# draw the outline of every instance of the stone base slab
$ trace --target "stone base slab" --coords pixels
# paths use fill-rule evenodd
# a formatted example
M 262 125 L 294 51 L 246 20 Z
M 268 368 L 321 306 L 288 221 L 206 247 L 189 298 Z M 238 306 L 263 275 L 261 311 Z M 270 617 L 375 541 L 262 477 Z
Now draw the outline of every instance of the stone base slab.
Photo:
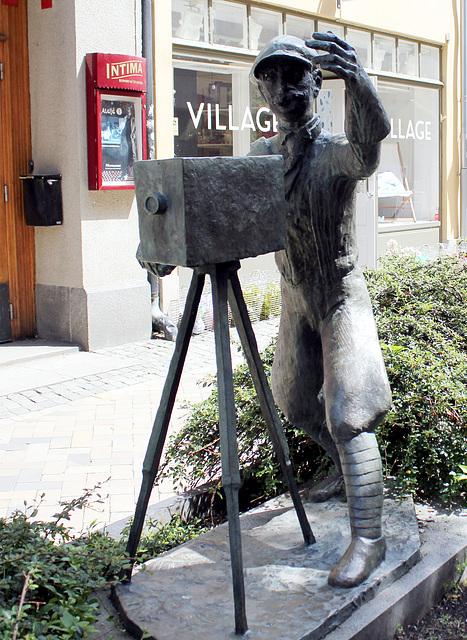
M 338 499 L 322 504 L 306 504 L 305 508 L 317 542 L 305 548 L 296 515 L 289 498 L 282 496 L 241 516 L 247 618 L 249 629 L 248 640 L 319 640 L 340 624 L 358 608 L 407 572 L 420 558 L 420 543 L 417 522 L 412 502 L 385 499 L 383 516 L 387 547 L 386 559 L 363 584 L 352 589 L 331 588 L 327 583 L 327 576 L 347 548 L 350 540 L 347 505 Z M 235 637 L 228 532 L 225 524 L 147 563 L 144 570 L 135 574 L 130 585 L 119 585 L 115 590 L 115 598 L 126 627 L 137 637 L 142 629 L 155 640 L 224 640 Z

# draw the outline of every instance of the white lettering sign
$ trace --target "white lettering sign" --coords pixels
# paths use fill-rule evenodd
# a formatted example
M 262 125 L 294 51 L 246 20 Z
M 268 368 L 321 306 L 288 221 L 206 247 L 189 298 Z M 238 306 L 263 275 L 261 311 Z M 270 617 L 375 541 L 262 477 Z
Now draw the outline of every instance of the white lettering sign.
M 216 103 L 215 108 L 215 126 L 216 130 L 225 130 L 227 129 L 226 125 L 221 125 L 220 122 L 220 105 Z
M 261 120 L 261 116 L 264 114 L 270 114 L 270 109 L 266 107 L 262 107 L 257 111 L 256 118 L 256 124 L 258 129 L 263 132 L 269 132 L 271 129 L 271 122 L 269 119 L 265 120 L 264 125 Z
M 187 106 L 194 125 L 197 130 L 200 122 L 200 121 L 204 108 L 204 103 L 200 103 L 196 116 L 195 116 L 193 108 L 191 102 L 187 102 Z
M 204 120 L 203 115 L 205 116 L 205 125 L 207 129 L 215 129 L 221 131 L 227 130 L 234 131 L 243 131 L 247 129 L 254 131 L 258 130 L 262 132 L 278 132 L 278 122 L 276 116 L 266 107 L 262 107 L 258 109 L 254 117 L 249 106 L 245 107 L 242 120 L 235 122 L 232 105 L 228 105 L 227 112 L 227 124 L 221 124 L 221 109 L 220 104 L 200 103 L 195 111 L 192 102 L 188 101 L 186 103 L 194 128 L 198 129 Z
M 250 129 L 254 131 L 256 130 L 252 114 L 249 106 L 246 106 L 241 126 L 241 130 Z
M 431 129 L 432 125 L 431 121 L 425 121 L 419 120 L 415 122 L 415 126 L 412 120 L 406 121 L 400 118 L 396 121 L 392 118 L 390 119 L 391 127 L 390 137 L 394 139 L 398 139 L 402 140 L 407 139 L 432 141 L 432 133 Z
M 228 105 L 228 116 L 229 130 L 234 131 L 239 130 L 239 126 L 233 124 L 233 109 L 232 105 Z
M 208 103 L 207 108 L 207 127 L 208 129 L 212 129 L 212 104 Z
M 142 63 L 135 61 L 124 61 L 117 63 L 106 63 L 106 75 L 108 79 L 113 78 L 119 78 L 133 76 L 142 76 L 143 72 Z

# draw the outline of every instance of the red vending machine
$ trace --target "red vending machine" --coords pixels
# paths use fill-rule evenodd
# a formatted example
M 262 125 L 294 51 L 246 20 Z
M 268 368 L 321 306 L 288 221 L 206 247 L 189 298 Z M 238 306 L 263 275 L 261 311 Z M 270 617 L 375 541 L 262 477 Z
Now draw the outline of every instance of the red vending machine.
M 146 159 L 146 62 L 145 58 L 116 54 L 91 53 L 86 55 L 87 130 L 88 136 L 88 185 L 90 190 L 119 189 L 127 189 L 134 188 L 133 165 L 135 161 Z

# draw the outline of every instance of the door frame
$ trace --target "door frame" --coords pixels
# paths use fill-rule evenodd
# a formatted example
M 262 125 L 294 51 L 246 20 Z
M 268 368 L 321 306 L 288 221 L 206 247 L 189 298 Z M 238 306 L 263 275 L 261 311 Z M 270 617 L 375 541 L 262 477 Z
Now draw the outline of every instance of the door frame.
M 26 226 L 23 210 L 22 186 L 19 176 L 28 173 L 29 161 L 31 157 L 31 135 L 29 89 L 29 74 L 27 20 L 27 2 L 21 2 L 17 6 L 0 4 L 0 34 L 4 36 L 0 44 L 1 61 L 3 65 L 3 80 L 0 80 L 0 107 L 2 114 L 0 125 L 0 153 L 2 157 L 0 164 L 0 197 L 5 226 L 5 241 L 0 243 L 3 263 L 7 265 L 7 278 L 9 293 L 10 318 L 12 339 L 35 336 L 35 261 L 34 228 Z

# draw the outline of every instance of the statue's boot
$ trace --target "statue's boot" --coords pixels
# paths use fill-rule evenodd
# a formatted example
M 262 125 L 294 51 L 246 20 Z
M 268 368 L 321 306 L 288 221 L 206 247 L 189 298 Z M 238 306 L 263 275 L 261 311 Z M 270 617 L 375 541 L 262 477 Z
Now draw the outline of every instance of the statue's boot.
M 347 442 L 337 445 L 341 460 L 346 488 L 352 538 L 349 546 L 339 562 L 329 574 L 328 583 L 332 586 L 347 588 L 356 586 L 363 582 L 370 574 L 385 558 L 386 544 L 382 531 L 383 484 L 381 459 L 375 435 L 371 433 L 362 433 Z
M 328 453 L 335 465 L 335 469 L 330 475 L 311 487 L 306 494 L 307 501 L 316 503 L 326 501 L 336 495 L 341 493 L 344 482 L 339 453 L 336 445 L 331 437 L 325 420 L 323 420 L 319 429 L 315 429 L 309 432 L 313 439 Z
M 336 495 L 340 494 L 342 490 L 344 481 L 343 475 L 341 469 L 335 469 L 330 475 L 308 489 L 306 496 L 307 501 L 317 503 L 324 502 Z

